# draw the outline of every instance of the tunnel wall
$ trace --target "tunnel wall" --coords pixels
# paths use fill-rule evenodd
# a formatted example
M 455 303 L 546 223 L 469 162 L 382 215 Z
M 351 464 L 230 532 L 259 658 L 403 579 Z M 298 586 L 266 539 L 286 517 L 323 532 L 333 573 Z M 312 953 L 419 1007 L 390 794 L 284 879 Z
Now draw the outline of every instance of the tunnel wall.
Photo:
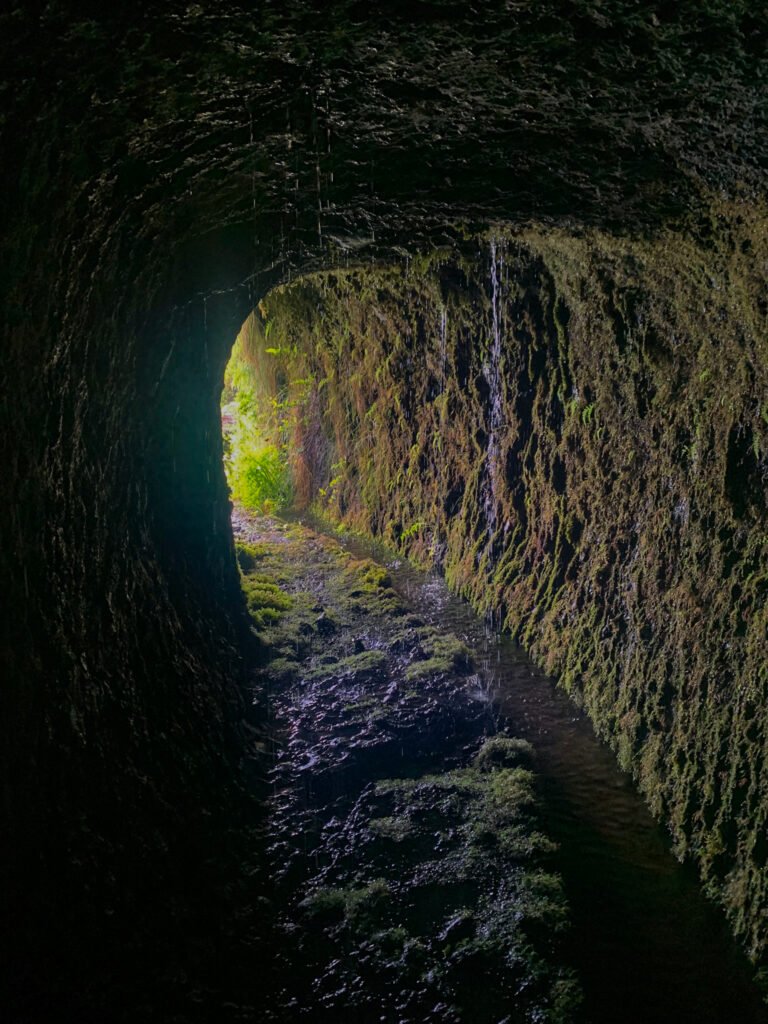
M 761 210 L 723 204 L 702 221 L 698 238 L 665 232 L 653 240 L 618 240 L 602 233 L 529 232 L 485 237 L 463 255 L 440 253 L 406 266 L 321 275 L 272 293 L 262 304 L 272 347 L 296 409 L 291 445 L 299 496 L 348 528 L 379 536 L 417 561 L 440 566 L 453 587 L 513 634 L 585 710 L 671 832 L 675 854 L 695 859 L 707 890 L 722 902 L 752 957 L 763 958 L 766 946 L 768 766 L 765 650 L 768 536 L 768 339 L 764 281 L 768 242 Z
M 390 3 L 385 7 L 304 2 L 236 6 L 215 0 L 114 6 L 87 0 L 29 0 L 0 10 L 0 577 L 4 602 L 0 625 L 0 692 L 2 963 L 19 998 L 73 999 L 75 1020 L 105 1001 L 110 977 L 127 995 L 108 1000 L 134 1021 L 138 978 L 165 970 L 168 949 L 190 941 L 184 915 L 217 887 L 200 872 L 228 817 L 241 742 L 242 625 L 219 456 L 217 390 L 228 346 L 247 312 L 271 281 L 314 267 L 403 253 L 466 236 L 490 222 L 589 225 L 626 232 L 700 217 L 703 194 L 764 194 L 766 119 L 762 78 L 768 38 L 750 0 L 691 0 L 642 12 L 632 0 L 595 5 L 569 0 Z M 427 555 L 431 534 L 416 524 L 447 502 L 439 557 L 465 591 L 485 588 L 473 548 L 484 530 L 471 492 L 487 486 L 456 462 L 456 487 L 424 470 L 417 496 L 418 438 L 380 461 L 397 468 L 384 487 L 360 455 L 358 484 L 347 480 L 340 514 L 381 533 L 391 512 L 411 553 Z M 466 338 L 488 312 L 489 267 L 471 262 L 446 287 L 457 310 L 465 280 L 474 281 Z M 553 619 L 532 614 L 532 597 L 521 594 L 507 609 L 534 646 Z M 336 480 L 340 455 L 315 432 L 317 479 Z M 482 463 L 484 412 L 475 403 L 476 440 L 454 450 Z M 433 422 L 392 385 L 405 424 Z M 484 389 L 478 350 L 468 340 L 456 350 Z M 365 364 L 366 384 L 402 372 L 391 359 L 388 369 Z M 372 426 L 364 402 L 345 426 Z M 173 872 L 181 861 L 198 865 L 187 878 Z M 351 436 L 328 412 L 327 430 Z M 375 435 L 387 454 L 389 433 L 380 424 Z M 732 450 L 750 459 L 737 429 Z M 190 952 L 194 962 L 211 961 L 208 949 Z M 549 563 L 536 554 L 537 580 Z
M 228 352 L 247 306 L 236 291 L 203 297 L 231 274 L 239 249 L 227 232 L 188 244 L 178 234 L 172 250 L 158 239 L 160 258 L 149 258 L 140 203 L 119 203 L 110 185 L 95 193 L 85 208 L 78 201 L 79 186 L 62 170 L 55 187 L 38 152 L 40 170 L 5 237 L 2 436 L 3 440 L 0 565 L 4 588 L 0 757 L 2 761 L 2 930 L 0 982 L 3 1003 L 12 1021 L 116 1019 L 142 1002 L 159 1005 L 180 987 L 173 970 L 211 963 L 211 948 L 198 949 L 196 936 L 207 933 L 214 948 L 221 921 L 212 908 L 233 878 L 228 840 L 244 813 L 239 763 L 247 750 L 240 725 L 247 713 L 245 656 L 249 639 L 232 547 L 228 497 L 222 469 L 219 397 Z

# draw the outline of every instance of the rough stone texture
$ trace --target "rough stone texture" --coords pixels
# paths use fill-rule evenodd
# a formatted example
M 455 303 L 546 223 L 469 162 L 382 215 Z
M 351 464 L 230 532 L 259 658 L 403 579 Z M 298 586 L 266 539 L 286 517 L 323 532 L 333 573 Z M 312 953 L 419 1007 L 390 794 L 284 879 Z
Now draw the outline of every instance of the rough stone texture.
M 99 1005 L 99 963 L 107 976 L 165 886 L 178 849 L 193 850 L 205 809 L 227 804 L 219 777 L 231 778 L 237 749 L 240 612 L 228 525 L 216 404 L 227 349 L 247 312 L 272 283 L 306 269 L 438 243 L 494 221 L 655 230 L 672 219 L 700 233 L 703 195 L 712 190 L 754 199 L 765 187 L 765 22 L 751 1 L 659 4 L 651 11 L 632 2 L 392 3 L 378 12 L 363 4 L 260 3 L 257 10 L 211 1 L 145 6 L 62 1 L 11 6 L 0 17 L 2 51 L 0 307 L 2 311 L 0 570 L 5 598 L 2 622 L 3 893 L 15 894 L 5 916 L 18 991 L 71 1000 L 82 1020 L 85 1005 Z M 188 851 L 191 877 L 199 877 L 206 856 Z M 732 437 L 737 464 L 744 445 L 738 431 Z M 30 970 L 46 982 L 27 985 Z
M 765 638 L 768 541 L 768 361 L 764 271 L 768 250 L 763 218 L 748 208 L 728 207 L 713 213 L 714 236 L 706 246 L 672 233 L 629 243 L 592 231 L 577 239 L 559 231 L 485 240 L 468 259 L 445 255 L 412 268 L 320 274 L 275 292 L 262 303 L 279 380 L 295 381 L 286 404 L 296 403 L 292 450 L 305 498 L 354 529 L 381 535 L 416 559 L 443 565 L 448 580 L 482 610 L 499 617 L 587 711 L 623 766 L 634 773 L 654 812 L 669 822 L 677 854 L 696 858 L 708 890 L 722 901 L 753 958 L 764 958 L 768 936 L 768 802 Z

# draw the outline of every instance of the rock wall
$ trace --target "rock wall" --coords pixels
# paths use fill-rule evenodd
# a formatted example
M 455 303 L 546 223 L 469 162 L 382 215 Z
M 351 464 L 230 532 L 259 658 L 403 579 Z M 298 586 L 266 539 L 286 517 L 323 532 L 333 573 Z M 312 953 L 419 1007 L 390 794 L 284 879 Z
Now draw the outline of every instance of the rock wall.
M 768 237 L 762 212 L 746 206 L 718 206 L 695 239 L 672 233 L 631 241 L 600 233 L 528 232 L 487 236 L 465 255 L 442 253 L 404 267 L 319 275 L 272 293 L 262 304 L 279 372 L 296 407 L 292 449 L 304 498 L 352 529 L 379 535 L 416 560 L 441 565 L 451 584 L 513 633 L 589 714 L 599 734 L 613 746 L 621 766 L 634 774 L 653 811 L 669 824 L 676 855 L 695 858 L 708 891 L 721 900 L 752 957 L 761 958 L 766 949 L 768 780 L 765 641 L 768 550 L 768 311 L 764 295 Z
M 200 902 L 209 840 L 215 844 L 240 751 L 241 614 L 228 526 L 216 404 L 227 349 L 254 301 L 274 283 L 303 271 L 443 244 L 492 223 L 612 226 L 619 232 L 701 218 L 706 193 L 755 196 L 764 192 L 766 110 L 762 101 L 767 31 L 748 0 L 693 0 L 640 13 L 634 0 L 497 3 L 394 3 L 379 11 L 352 4 L 264 3 L 252 8 L 211 1 L 112 6 L 86 0 L 6 4 L 0 16 L 0 571 L 4 600 L 0 629 L 3 911 L 8 972 L 16 999 L 70 1001 L 74 1018 L 122 1006 L 130 1020 L 144 966 L 168 961 L 162 952 L 195 933 L 156 908 Z M 732 446 L 737 460 L 752 458 L 737 429 Z M 163 916 L 158 947 L 144 944 Z M 197 866 L 186 879 L 177 873 L 184 858 Z
M 226 861 L 226 836 L 241 815 L 238 764 L 244 748 L 238 725 L 245 714 L 243 654 L 248 638 L 232 551 L 227 493 L 221 464 L 218 395 L 227 345 L 240 314 L 211 303 L 206 331 L 202 305 L 149 319 L 136 298 L 153 290 L 152 270 L 127 282 L 118 247 L 93 268 L 94 278 L 49 276 L 55 268 L 42 263 L 37 293 L 26 289 L 24 314 L 4 355 L 4 460 L 2 572 L 6 597 L 2 625 L 3 915 L 3 1001 L 14 1020 L 98 1019 L 136 1001 L 137 976 L 151 1002 L 170 949 L 184 962 L 185 928 L 194 929 L 223 883 L 212 852 Z

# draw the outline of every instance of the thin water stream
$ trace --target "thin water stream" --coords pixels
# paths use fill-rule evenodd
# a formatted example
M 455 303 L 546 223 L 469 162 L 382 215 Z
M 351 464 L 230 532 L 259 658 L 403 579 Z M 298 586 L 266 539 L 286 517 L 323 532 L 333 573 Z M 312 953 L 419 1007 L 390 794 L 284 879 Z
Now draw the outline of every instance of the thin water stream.
M 386 562 L 395 588 L 420 617 L 460 636 L 473 653 L 501 723 L 534 745 L 548 833 L 559 845 L 556 865 L 564 879 L 573 925 L 565 953 L 582 978 L 585 999 L 581 1020 L 592 1024 L 765 1024 L 768 1013 L 752 980 L 750 966 L 732 938 L 722 914 L 700 891 L 694 871 L 673 858 L 664 829 L 654 821 L 628 776 L 619 771 L 612 753 L 596 738 L 589 721 L 509 637 L 497 633 L 462 601 L 451 594 L 441 576 L 421 572 L 374 544 L 348 538 L 342 542 L 355 554 Z

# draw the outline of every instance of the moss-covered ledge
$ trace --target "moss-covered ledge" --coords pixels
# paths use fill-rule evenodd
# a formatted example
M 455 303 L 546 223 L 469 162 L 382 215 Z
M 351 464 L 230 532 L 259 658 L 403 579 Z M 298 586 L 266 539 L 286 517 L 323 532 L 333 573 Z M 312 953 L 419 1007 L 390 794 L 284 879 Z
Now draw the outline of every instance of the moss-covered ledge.
M 695 857 L 707 890 L 723 903 L 739 936 L 754 959 L 764 958 L 768 936 L 768 779 L 765 641 L 768 612 L 768 306 L 764 297 L 768 238 L 764 209 L 720 202 L 690 235 L 666 232 L 647 240 L 554 230 L 498 231 L 457 252 L 436 253 L 408 264 L 314 275 L 270 293 L 261 304 L 277 378 L 287 387 L 294 471 L 302 499 L 356 530 L 382 536 L 417 561 L 441 564 L 452 586 L 504 623 L 589 713 L 624 768 L 632 771 L 654 812 L 668 821 L 677 855 Z

